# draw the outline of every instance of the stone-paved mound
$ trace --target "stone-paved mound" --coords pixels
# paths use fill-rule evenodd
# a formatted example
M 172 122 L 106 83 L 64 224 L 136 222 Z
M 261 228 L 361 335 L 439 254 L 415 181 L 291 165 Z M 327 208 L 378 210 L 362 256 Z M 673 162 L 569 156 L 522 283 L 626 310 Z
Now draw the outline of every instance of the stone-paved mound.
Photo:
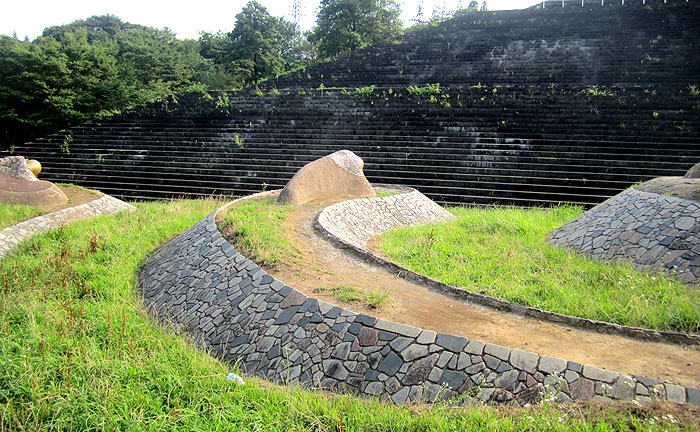
M 41 180 L 32 181 L 22 178 L 0 173 L 0 202 L 11 204 L 34 205 L 42 207 L 50 207 L 66 203 L 67 199 L 65 195 L 57 186 L 50 182 Z
M 675 197 L 646 192 L 631 188 L 615 196 L 595 207 L 578 218 L 551 232 L 548 237 L 548 242 L 554 246 L 566 248 L 604 261 L 627 260 L 640 269 L 657 268 L 687 284 L 696 286 L 700 275 L 700 207 L 698 202 Z

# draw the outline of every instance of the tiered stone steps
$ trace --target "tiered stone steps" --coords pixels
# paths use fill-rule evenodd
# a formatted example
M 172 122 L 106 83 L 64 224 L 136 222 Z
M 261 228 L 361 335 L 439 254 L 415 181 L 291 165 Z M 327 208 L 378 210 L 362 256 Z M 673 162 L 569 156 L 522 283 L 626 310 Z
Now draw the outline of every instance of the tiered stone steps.
M 302 165 L 340 149 L 351 149 L 366 161 L 365 172 L 371 182 L 400 184 L 417 188 L 434 200 L 452 203 L 542 205 L 565 202 L 593 205 L 637 182 L 659 176 L 681 175 L 700 158 L 700 96 L 688 86 L 700 83 L 700 50 L 697 46 L 699 6 L 683 5 L 573 8 L 478 13 L 404 36 L 396 42 L 385 42 L 239 92 L 179 96 L 176 100 L 146 106 L 98 123 L 89 124 L 16 148 L 16 153 L 39 159 L 44 166 L 43 179 L 74 182 L 133 200 L 229 194 L 240 195 L 283 186 Z M 441 83 L 441 93 L 434 98 L 410 96 L 407 86 Z M 496 57 L 507 60 L 507 74 L 493 65 Z M 356 88 L 374 86 L 372 94 L 358 95 Z

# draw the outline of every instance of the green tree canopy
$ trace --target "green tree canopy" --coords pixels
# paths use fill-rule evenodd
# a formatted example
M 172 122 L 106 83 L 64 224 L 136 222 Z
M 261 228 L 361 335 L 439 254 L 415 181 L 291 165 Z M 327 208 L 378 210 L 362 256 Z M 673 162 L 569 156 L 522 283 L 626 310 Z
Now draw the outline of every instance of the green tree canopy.
M 317 24 L 309 40 L 318 44 L 318 49 L 321 56 L 330 57 L 344 52 L 353 50 L 400 34 L 402 30 L 402 24 L 399 18 L 400 8 L 395 0 L 322 0 L 317 18 Z
M 284 59 L 281 54 L 283 45 L 280 24 L 281 20 L 269 14 L 266 8 L 255 1 L 250 1 L 236 17 L 235 29 L 229 34 L 232 41 L 231 45 L 236 74 L 240 76 L 245 84 L 252 84 L 263 78 L 276 76 L 283 71 Z

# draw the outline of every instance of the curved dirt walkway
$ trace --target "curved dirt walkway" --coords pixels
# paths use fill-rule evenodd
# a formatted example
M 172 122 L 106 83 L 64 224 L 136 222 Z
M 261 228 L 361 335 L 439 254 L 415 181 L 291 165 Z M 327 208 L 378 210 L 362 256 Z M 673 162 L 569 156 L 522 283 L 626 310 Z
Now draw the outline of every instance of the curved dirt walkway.
M 277 269 L 266 269 L 270 274 L 308 295 L 333 303 L 339 302 L 325 291 L 319 291 L 319 287 L 329 288 L 339 285 L 351 285 L 360 291 L 389 290 L 391 303 L 374 310 L 365 304 L 355 303 L 346 305 L 351 309 L 385 319 L 438 332 L 457 335 L 590 365 L 625 374 L 637 375 L 692 387 L 700 387 L 700 346 L 688 346 L 651 342 L 644 342 L 623 337 L 584 331 L 565 326 L 496 311 L 454 300 L 426 288 L 396 277 L 379 268 L 367 264 L 335 247 L 314 230 L 314 220 L 320 211 L 331 203 L 298 206 L 285 220 L 285 235 L 299 248 L 300 256 L 296 263 L 282 265 Z

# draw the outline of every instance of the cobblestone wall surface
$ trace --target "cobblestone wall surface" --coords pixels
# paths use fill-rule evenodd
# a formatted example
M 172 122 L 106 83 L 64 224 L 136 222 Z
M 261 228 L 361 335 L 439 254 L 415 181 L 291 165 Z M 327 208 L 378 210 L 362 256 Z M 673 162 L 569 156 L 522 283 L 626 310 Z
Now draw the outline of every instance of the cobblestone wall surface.
M 688 284 L 697 284 L 700 274 L 700 204 L 694 201 L 635 190 L 630 188 L 595 207 L 578 218 L 551 232 L 548 240 L 551 245 L 569 249 L 603 261 L 628 260 L 640 269 L 655 268 L 675 276 L 679 281 Z
M 342 240 L 356 247 L 364 249 L 371 237 L 391 229 L 403 226 L 446 221 L 456 219 L 453 215 L 415 189 L 407 188 L 407 191 L 390 196 L 366 198 L 344 201 L 330 206 L 321 211 L 318 217 L 318 222 L 328 232 Z
M 548 396 L 558 401 L 628 399 L 648 401 L 654 398 L 700 405 L 700 390 L 617 373 L 589 366 L 447 334 L 441 334 L 367 316 L 308 297 L 271 276 L 236 251 L 220 234 L 216 226 L 214 212 L 157 251 L 146 260 L 139 274 L 140 287 L 147 307 L 158 317 L 195 335 L 209 347 L 214 354 L 230 362 L 239 362 L 244 372 L 285 384 L 321 387 L 338 391 L 348 391 L 362 396 L 388 399 L 397 404 L 448 399 L 460 395 L 470 395 L 481 401 L 499 403 L 513 400 L 520 403 L 533 402 Z
M 8 227 L 0 231 L 0 259 L 8 254 L 21 242 L 38 233 L 48 231 L 78 220 L 88 219 L 99 216 L 111 214 L 126 210 L 130 211 L 136 209 L 133 206 L 108 195 L 103 195 L 102 197 L 87 203 L 72 207 L 60 210 L 33 218 Z

